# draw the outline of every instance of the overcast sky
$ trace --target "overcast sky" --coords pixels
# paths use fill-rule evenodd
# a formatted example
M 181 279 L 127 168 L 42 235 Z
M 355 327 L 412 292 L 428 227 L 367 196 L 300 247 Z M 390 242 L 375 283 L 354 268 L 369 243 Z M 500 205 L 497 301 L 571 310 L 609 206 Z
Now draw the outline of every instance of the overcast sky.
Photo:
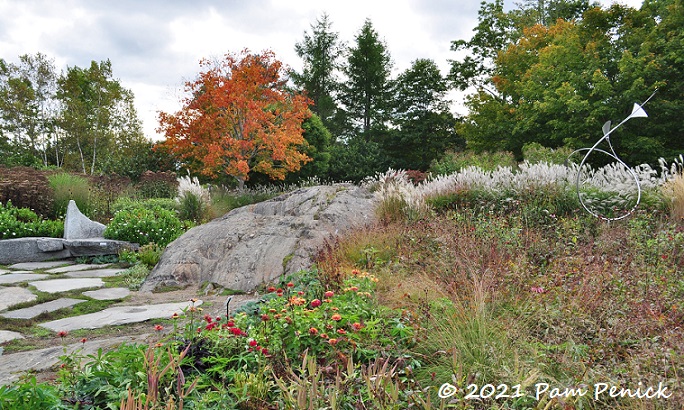
M 139 116 L 143 122 L 145 136 L 155 138 L 156 112 L 161 111 L 173 112 L 180 108 L 179 100 L 183 82 L 194 77 L 199 70 L 198 61 L 204 57 L 219 57 L 228 52 L 237 52 L 245 48 L 257 52 L 267 49 L 273 50 L 279 60 L 295 69 L 301 68 L 301 61 L 294 51 L 294 46 L 324 12 L 328 14 L 334 31 L 338 32 L 342 41 L 350 45 L 366 18 L 370 19 L 382 40 L 386 42 L 393 60 L 395 75 L 409 67 L 412 61 L 421 58 L 432 58 L 446 74 L 449 60 L 459 57 L 450 50 L 450 42 L 459 39 L 470 39 L 476 23 L 480 0 L 222 0 L 59 0 L 0 0 L 0 58 L 16 63 L 20 55 L 42 53 L 54 59 L 58 72 L 69 66 L 89 67 L 91 61 L 111 60 L 113 76 L 134 93 Z M 643 0 L 614 0 L 639 9 Z M 513 7 L 518 0 L 505 0 L 506 7 Z M 605 6 L 612 4 L 613 0 L 599 0 Z

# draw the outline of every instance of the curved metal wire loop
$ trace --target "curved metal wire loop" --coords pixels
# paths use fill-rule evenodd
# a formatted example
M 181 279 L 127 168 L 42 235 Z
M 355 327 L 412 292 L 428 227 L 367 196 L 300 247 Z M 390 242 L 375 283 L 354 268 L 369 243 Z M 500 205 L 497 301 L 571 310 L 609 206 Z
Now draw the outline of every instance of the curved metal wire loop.
M 583 151 L 587 151 L 579 165 L 576 180 L 576 190 L 579 202 L 586 211 L 596 217 L 608 221 L 615 221 L 626 218 L 636 210 L 641 200 L 642 189 L 637 174 L 617 155 L 610 141 L 610 134 L 628 120 L 635 117 L 648 117 L 643 107 L 655 94 L 657 90 L 640 105 L 635 103 L 633 108 L 632 113 L 616 126 L 610 130 L 610 121 L 606 122 L 603 127 L 603 137 L 596 142 L 591 148 L 581 148 L 572 152 L 566 161 L 567 163 L 572 155 Z M 636 184 L 637 190 L 637 198 L 633 207 L 623 215 L 616 217 L 607 217 L 596 212 L 588 207 L 583 199 L 581 193 L 581 176 L 586 165 L 588 157 L 594 152 L 600 152 L 612 158 L 619 164 L 625 167 Z M 609 151 L 597 148 L 604 140 L 608 143 Z

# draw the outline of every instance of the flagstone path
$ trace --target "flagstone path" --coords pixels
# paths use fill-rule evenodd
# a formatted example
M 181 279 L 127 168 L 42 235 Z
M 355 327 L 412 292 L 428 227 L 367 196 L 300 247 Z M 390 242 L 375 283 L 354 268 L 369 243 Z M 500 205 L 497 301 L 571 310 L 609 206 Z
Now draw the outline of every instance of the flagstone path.
M 212 295 L 199 297 L 195 291 L 161 293 L 157 294 L 134 292 L 126 288 L 107 288 L 103 278 L 114 276 L 125 270 L 102 265 L 77 264 L 67 260 L 50 262 L 18 263 L 0 270 L 0 317 L 16 320 L 34 320 L 44 313 L 69 308 L 92 299 L 117 301 L 113 305 L 98 312 L 68 317 L 34 324 L 54 332 L 69 332 L 81 329 L 96 329 L 119 325 L 132 325 L 156 319 L 167 318 L 193 305 L 198 307 L 204 299 L 212 299 Z M 27 371 L 44 371 L 54 367 L 64 353 L 63 341 L 55 337 L 51 347 L 13 353 L 3 353 L 2 344 L 17 339 L 27 339 L 31 336 L 0 328 L 0 386 L 10 383 Z M 94 340 L 67 346 L 68 349 L 85 348 L 95 351 L 99 348 L 110 348 L 125 342 L 146 340 L 150 335 L 135 329 L 127 336 L 121 336 L 121 329 L 117 328 L 115 337 L 98 336 Z M 214 308 L 211 314 L 222 314 L 226 297 L 213 296 Z M 56 300 L 26 306 L 37 300 L 39 292 L 56 295 Z M 232 308 L 253 299 L 250 295 L 233 296 Z M 69 297 L 58 297 L 63 292 L 69 292 Z M 17 304 L 25 307 L 13 309 Z

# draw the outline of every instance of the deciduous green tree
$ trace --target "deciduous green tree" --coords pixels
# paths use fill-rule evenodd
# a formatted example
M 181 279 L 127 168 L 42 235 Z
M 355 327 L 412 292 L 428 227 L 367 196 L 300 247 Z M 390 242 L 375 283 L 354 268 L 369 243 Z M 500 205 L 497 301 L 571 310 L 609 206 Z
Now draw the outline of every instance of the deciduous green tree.
M 84 173 L 94 174 L 98 167 L 99 157 L 105 155 L 126 155 L 125 151 L 121 151 L 121 147 L 133 147 L 144 141 L 139 120 L 133 104 L 133 94 L 112 77 L 112 64 L 108 60 L 100 63 L 93 61 L 89 68 L 69 67 L 58 81 L 59 87 L 57 95 L 62 105 L 59 125 L 64 134 L 63 143 L 67 157 L 65 166 L 79 169 Z
M 48 165 L 48 147 L 54 135 L 54 120 L 56 113 L 55 94 L 57 77 L 53 61 L 43 54 L 39 53 L 35 55 L 23 55 L 19 57 L 19 64 L 0 62 L 0 129 L 6 140 L 5 154 L 2 160 L 12 162 L 12 158 L 26 165 L 35 164 Z
M 629 115 L 633 103 L 643 101 L 657 88 L 661 89 L 646 109 L 652 118 L 648 120 L 632 120 L 612 136 L 611 140 L 619 155 L 632 164 L 646 162 L 655 163 L 659 156 L 671 156 L 682 150 L 680 121 L 674 119 L 682 100 L 682 60 L 679 56 L 684 54 L 681 37 L 682 11 L 681 0 L 669 0 L 650 7 L 648 1 L 640 11 L 616 4 L 607 9 L 590 8 L 583 13 L 582 18 L 569 21 L 560 19 L 548 25 L 537 24 L 524 28 L 517 37 L 496 53 L 491 70 L 481 80 L 494 86 L 493 93 L 480 88 L 466 100 L 470 113 L 462 129 L 470 147 L 480 150 L 508 150 L 520 155 L 522 146 L 531 141 L 553 148 L 568 144 L 576 148 L 590 146 L 601 136 L 601 125 L 610 119 L 615 124 Z

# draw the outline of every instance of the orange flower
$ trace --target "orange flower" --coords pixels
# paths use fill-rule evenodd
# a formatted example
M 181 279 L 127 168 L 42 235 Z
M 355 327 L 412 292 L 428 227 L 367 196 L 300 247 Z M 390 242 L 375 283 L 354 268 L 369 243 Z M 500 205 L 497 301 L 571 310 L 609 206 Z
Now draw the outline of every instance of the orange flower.
M 335 315 L 332 315 L 331 319 L 334 321 L 340 321 L 342 319 L 341 315 L 337 314 L 333 314 Z
M 312 335 L 314 335 L 318 334 L 318 330 L 315 328 L 313 327 L 309 329 L 309 333 Z
M 338 340 L 335 338 L 330 338 L 328 341 L 329 344 L 334 346 L 335 345 L 337 344 Z
M 334 296 L 334 292 L 332 291 L 327 291 L 324 293 L 324 297 L 327 298 L 332 298 Z
M 358 331 L 363 328 L 363 327 L 364 326 L 357 322 L 356 322 L 352 324 L 352 329 L 353 327 L 354 331 Z

